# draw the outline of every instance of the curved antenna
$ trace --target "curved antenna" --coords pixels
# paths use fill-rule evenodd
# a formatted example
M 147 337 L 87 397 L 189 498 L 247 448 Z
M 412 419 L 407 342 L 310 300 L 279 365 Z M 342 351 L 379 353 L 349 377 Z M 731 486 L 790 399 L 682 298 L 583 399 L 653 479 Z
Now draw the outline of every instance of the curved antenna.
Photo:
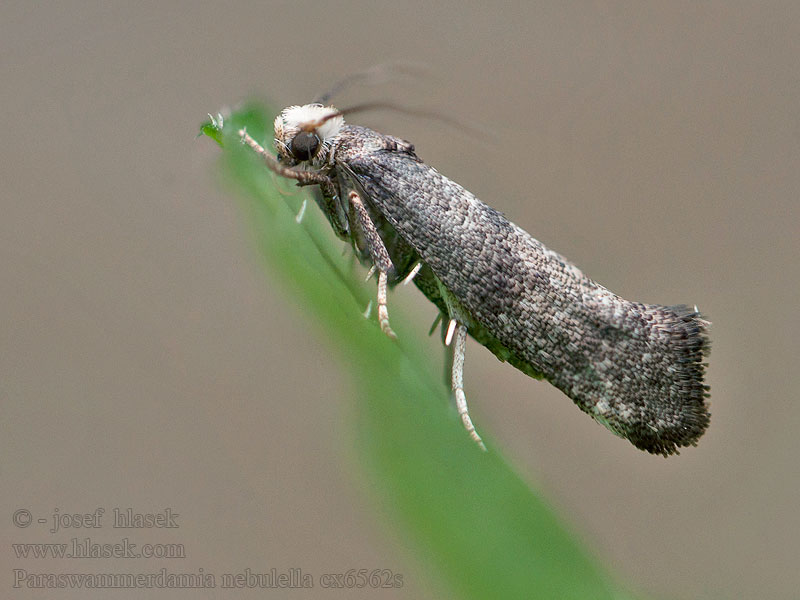
M 329 90 L 316 96 L 312 103 L 327 105 L 333 96 L 341 92 L 354 84 L 360 83 L 364 85 L 379 85 L 387 82 L 395 78 L 400 74 L 405 74 L 418 77 L 424 74 L 429 74 L 429 69 L 424 64 L 407 61 L 394 61 L 377 65 L 345 77 L 334 83 Z
M 326 115 L 313 124 L 315 128 L 330 119 L 342 116 L 379 109 L 389 109 L 410 116 L 419 117 L 441 121 L 462 132 L 476 138 L 484 141 L 493 139 L 494 134 L 489 130 L 475 126 L 438 111 L 416 108 L 410 108 L 390 102 L 376 101 L 354 105 Z

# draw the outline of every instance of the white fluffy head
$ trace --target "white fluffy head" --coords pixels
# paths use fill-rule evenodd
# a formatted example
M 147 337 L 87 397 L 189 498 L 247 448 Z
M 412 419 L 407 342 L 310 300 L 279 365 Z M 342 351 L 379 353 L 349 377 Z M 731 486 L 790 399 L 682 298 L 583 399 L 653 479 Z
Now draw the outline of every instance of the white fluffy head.
M 308 104 L 301 106 L 291 106 L 283 109 L 276 118 L 274 124 L 275 146 L 282 159 L 290 163 L 301 162 L 292 153 L 292 142 L 297 134 L 304 132 L 316 135 L 320 141 L 320 148 L 310 162 L 315 163 L 324 161 L 334 139 L 339 133 L 344 123 L 344 119 L 335 107 L 318 104 Z

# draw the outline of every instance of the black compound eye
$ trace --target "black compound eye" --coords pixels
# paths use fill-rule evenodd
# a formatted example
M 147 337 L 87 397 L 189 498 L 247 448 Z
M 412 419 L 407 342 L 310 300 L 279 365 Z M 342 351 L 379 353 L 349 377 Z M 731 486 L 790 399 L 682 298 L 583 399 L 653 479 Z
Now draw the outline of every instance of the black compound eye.
M 317 153 L 320 143 L 320 139 L 315 133 L 305 132 L 299 132 L 292 140 L 290 147 L 291 152 L 294 158 L 299 161 L 306 161 L 311 159 Z

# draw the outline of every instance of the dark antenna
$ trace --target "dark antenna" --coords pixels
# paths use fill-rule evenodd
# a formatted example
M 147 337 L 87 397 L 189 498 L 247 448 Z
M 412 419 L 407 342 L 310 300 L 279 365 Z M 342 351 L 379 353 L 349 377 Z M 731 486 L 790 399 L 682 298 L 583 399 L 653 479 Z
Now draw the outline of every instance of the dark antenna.
M 317 95 L 312 102 L 327 105 L 333 97 L 354 84 L 371 85 L 380 85 L 397 78 L 402 74 L 418 77 L 429 74 L 428 68 L 421 64 L 405 61 L 396 61 L 377 65 L 345 77 L 336 82 L 327 92 Z
M 492 140 L 493 133 L 484 129 L 470 125 L 460 120 L 437 111 L 417 108 L 410 108 L 390 102 L 376 101 L 351 106 L 326 115 L 313 124 L 314 129 L 328 120 L 341 116 L 374 110 L 392 110 L 405 115 L 441 121 L 467 135 L 483 140 Z

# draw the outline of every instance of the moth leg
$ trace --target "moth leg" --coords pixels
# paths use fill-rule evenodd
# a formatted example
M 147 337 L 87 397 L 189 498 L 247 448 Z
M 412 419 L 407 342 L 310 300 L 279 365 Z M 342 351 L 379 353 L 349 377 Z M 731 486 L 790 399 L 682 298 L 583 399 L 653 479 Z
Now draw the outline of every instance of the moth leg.
M 428 336 L 431 336 L 442 319 L 442 314 L 440 311 L 435 318 L 434 321 L 431 326 L 428 333 Z
M 377 309 L 379 324 L 382 331 L 389 337 L 396 340 L 396 335 L 390 327 L 388 318 L 387 299 L 387 273 L 381 270 L 379 273 L 377 297 Z
M 297 224 L 301 224 L 307 207 L 307 199 L 304 199 L 300 208 L 295 218 L 295 220 Z
M 240 129 L 238 133 L 243 143 L 249 146 L 265 163 L 268 168 L 277 174 L 287 178 L 296 180 L 299 185 L 332 185 L 329 177 L 320 173 L 313 171 L 297 171 L 279 163 L 278 161 L 247 133 L 245 129 Z
M 389 325 L 387 302 L 388 272 L 393 266 L 387 250 L 357 191 L 351 190 L 347 196 L 354 211 L 362 231 L 374 265 L 378 271 L 377 310 L 378 319 L 381 330 L 390 338 L 395 339 L 396 335 Z
M 486 451 L 486 447 L 476 430 L 470 417 L 463 387 L 463 371 L 467 334 L 467 327 L 461 323 L 455 321 L 451 321 L 451 325 L 456 322 L 453 338 L 452 381 L 452 387 L 455 397 L 457 410 L 463 424 L 470 436 L 479 446 L 482 450 Z
M 403 281 L 404 286 L 409 284 L 416 276 L 419 272 L 422 266 L 422 261 L 418 261 Z
M 345 212 L 339 197 L 337 189 L 332 180 L 320 184 L 320 194 L 315 194 L 314 198 L 318 205 L 320 207 L 332 226 L 337 236 L 341 239 L 345 240 L 349 239 L 349 226 Z

